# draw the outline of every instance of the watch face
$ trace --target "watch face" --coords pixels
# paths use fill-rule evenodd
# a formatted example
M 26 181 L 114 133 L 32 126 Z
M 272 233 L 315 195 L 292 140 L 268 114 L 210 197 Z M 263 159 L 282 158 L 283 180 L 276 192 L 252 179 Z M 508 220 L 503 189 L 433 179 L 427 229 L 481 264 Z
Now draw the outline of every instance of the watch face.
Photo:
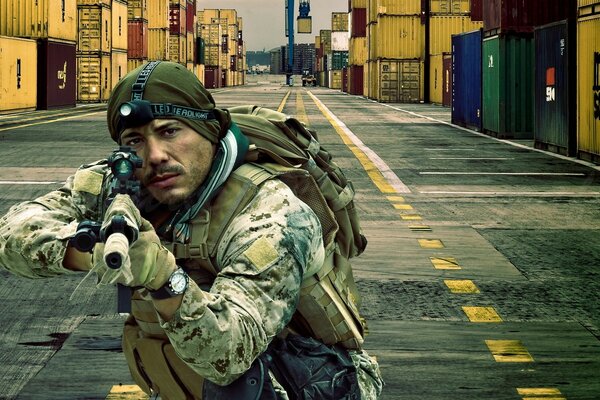
M 188 278 L 184 271 L 176 271 L 172 276 L 170 280 L 170 284 L 172 291 L 176 293 L 176 294 L 180 294 L 184 292 L 186 290 L 188 283 Z

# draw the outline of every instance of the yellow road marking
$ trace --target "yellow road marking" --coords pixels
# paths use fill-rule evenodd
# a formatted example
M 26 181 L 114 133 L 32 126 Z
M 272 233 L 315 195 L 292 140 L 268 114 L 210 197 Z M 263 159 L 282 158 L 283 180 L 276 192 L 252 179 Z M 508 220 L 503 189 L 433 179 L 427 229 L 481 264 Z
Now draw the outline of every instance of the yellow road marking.
M 502 322 L 502 319 L 497 313 L 493 307 L 466 306 L 461 307 L 471 322 L 484 323 L 493 323 Z
M 523 397 L 523 400 L 567 400 L 566 397 L 553 397 L 555 396 L 549 397 L 546 396 L 542 397 Z
M 400 210 L 413 210 L 413 207 L 411 205 L 407 204 L 393 204 L 394 208 Z
M 430 260 L 433 265 L 436 269 L 443 270 L 459 270 L 463 268 L 458 264 L 458 263 L 456 259 L 452 257 L 446 257 L 442 258 L 436 257 L 430 257 Z
M 414 231 L 430 231 L 432 230 L 430 226 L 426 225 L 410 225 L 409 228 L 410 229 Z
M 472 280 L 444 280 L 444 282 L 451 292 L 459 294 L 465 293 L 467 294 L 480 293 L 480 291 Z
M 282 112 L 287 101 L 289 96 L 290 96 L 291 90 L 288 90 L 282 101 L 279 106 L 277 110 L 278 112 Z
M 417 239 L 420 246 L 420 247 L 424 248 L 433 249 L 438 249 L 443 248 L 445 247 L 441 240 L 437 239 Z
M 400 203 L 405 201 L 404 197 L 400 196 L 386 196 L 389 201 L 392 202 L 396 202 Z
M 549 396 L 562 395 L 559 389 L 555 388 L 517 388 L 517 391 L 520 396 Z
M 400 215 L 403 220 L 422 220 L 422 219 L 421 215 L 417 214 L 403 214 L 401 215 Z
M 105 400 L 146 400 L 150 397 L 145 393 L 136 385 L 114 385 Z
M 402 192 L 410 192 L 391 171 L 387 165 L 382 165 L 382 167 L 390 177 L 396 178 L 396 187 L 403 187 L 397 190 L 384 175 L 384 174 L 362 149 L 356 145 L 336 120 L 329 110 L 309 91 L 308 94 L 313 100 L 319 109 L 336 131 L 344 143 L 352 152 L 361 164 L 368 175 L 381 192 L 390 194 Z M 382 160 L 378 160 L 379 164 L 384 164 Z
M 485 340 L 486 344 L 493 356 L 496 362 L 534 362 L 533 358 L 523 345 L 520 340 Z
M 62 121 L 70 119 L 78 118 L 92 115 L 105 112 L 106 111 L 96 111 L 98 112 L 94 112 L 83 114 L 78 114 L 73 116 L 44 121 L 22 125 L 9 127 L 5 128 L 0 128 L 0 132 L 8 130 L 12 130 L 24 128 L 26 127 L 39 125 Z
M 308 119 L 303 101 L 301 92 L 297 90 L 296 95 L 296 116 L 298 120 L 306 125 L 308 125 Z

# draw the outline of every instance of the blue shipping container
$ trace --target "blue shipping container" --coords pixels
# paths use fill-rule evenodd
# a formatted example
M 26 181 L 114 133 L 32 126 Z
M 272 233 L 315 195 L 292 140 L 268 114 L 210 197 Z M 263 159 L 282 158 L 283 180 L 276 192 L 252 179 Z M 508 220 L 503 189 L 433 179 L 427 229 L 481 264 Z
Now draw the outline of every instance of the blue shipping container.
M 575 49 L 572 42 L 567 21 L 560 22 L 536 28 L 535 33 L 535 84 L 534 131 L 535 147 L 566 155 L 574 155 L 576 150 L 576 123 L 575 119 L 576 109 L 576 91 L 575 72 L 568 73 L 575 67 Z
M 452 105 L 451 120 L 453 124 L 469 128 L 478 131 L 482 131 L 482 50 L 483 30 L 478 30 L 452 36 L 452 66 L 453 70 L 452 89 Z

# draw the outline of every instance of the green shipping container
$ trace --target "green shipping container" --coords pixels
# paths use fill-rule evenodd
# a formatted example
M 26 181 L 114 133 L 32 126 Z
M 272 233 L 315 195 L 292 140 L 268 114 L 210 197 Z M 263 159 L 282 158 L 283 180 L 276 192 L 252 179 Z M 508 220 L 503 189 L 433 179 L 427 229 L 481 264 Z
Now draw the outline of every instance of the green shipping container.
M 483 131 L 494 136 L 501 138 L 532 139 L 534 119 L 533 107 L 534 99 L 534 44 L 532 34 L 518 35 L 503 34 L 483 39 Z

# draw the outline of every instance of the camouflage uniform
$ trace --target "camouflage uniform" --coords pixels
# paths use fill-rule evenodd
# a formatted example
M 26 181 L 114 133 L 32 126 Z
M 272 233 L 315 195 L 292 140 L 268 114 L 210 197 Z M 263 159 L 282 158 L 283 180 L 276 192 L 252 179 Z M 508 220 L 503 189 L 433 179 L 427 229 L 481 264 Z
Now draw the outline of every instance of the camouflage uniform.
M 313 265 L 322 263 L 324 256 L 320 223 L 312 210 L 297 198 L 287 186 L 277 179 L 266 181 L 248 206 L 231 222 L 218 246 L 216 263 L 218 275 L 209 290 L 202 290 L 192 281 L 177 312 L 169 322 L 159 321 L 180 358 L 200 375 L 218 384 L 228 384 L 245 372 L 259 355 L 264 352 L 274 336 L 281 332 L 290 320 L 295 310 L 303 275 Z M 82 168 L 61 188 L 35 200 L 14 206 L 0 221 L 0 265 L 16 274 L 28 277 L 48 277 L 72 272 L 62 266 L 67 238 L 75 232 L 78 222 L 84 219 L 101 220 L 102 205 L 106 196 L 107 168 L 101 163 Z M 363 352 L 350 352 L 356 367 L 363 398 L 375 398 L 382 388 L 377 365 Z

